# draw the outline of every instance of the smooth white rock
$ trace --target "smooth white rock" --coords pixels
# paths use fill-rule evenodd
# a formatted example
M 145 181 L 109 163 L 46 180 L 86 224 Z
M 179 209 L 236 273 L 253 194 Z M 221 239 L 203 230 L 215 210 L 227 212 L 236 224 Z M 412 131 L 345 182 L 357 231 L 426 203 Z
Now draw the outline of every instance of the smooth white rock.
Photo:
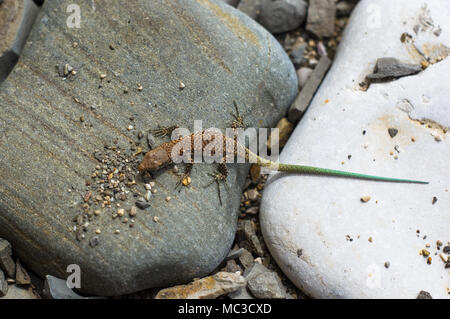
M 402 33 L 409 32 L 422 45 L 428 43 L 440 43 L 450 47 L 450 2 L 445 0 L 426 1 L 435 27 L 415 34 L 413 27 L 427 18 L 423 0 L 363 0 L 355 9 L 332 67 L 304 117 L 297 127 L 280 156 L 280 162 L 303 164 L 393 177 L 412 178 L 429 181 L 428 185 L 386 183 L 332 177 L 276 174 L 270 177 L 263 194 L 260 217 L 265 242 L 280 267 L 297 286 L 312 297 L 323 298 L 416 298 L 421 289 L 429 292 L 433 298 L 450 298 L 450 275 L 436 251 L 436 241 L 440 240 L 446 245 L 450 239 L 450 136 L 439 130 L 420 125 L 416 119 L 429 119 L 446 127 L 450 127 L 450 57 L 418 74 L 387 83 L 372 84 L 367 92 L 359 90 L 359 83 L 372 71 L 377 59 L 383 57 L 394 57 L 403 62 L 419 63 L 418 55 L 400 41 Z M 431 244 L 432 265 L 418 253 L 427 243 Z M 392 127 L 399 129 L 398 135 L 391 139 L 387 130 Z M 432 34 L 438 25 L 443 29 L 439 37 Z M 362 203 L 360 199 L 364 195 L 372 196 L 370 202 Z M 396 161 L 390 154 L 391 150 L 399 157 Z M 434 140 L 437 133 L 443 141 Z M 346 235 L 352 236 L 353 241 L 346 240 Z M 432 205 L 434 195 L 439 200 Z M 397 144 L 400 154 L 393 150 Z M 383 266 L 388 260 L 389 268 Z M 420 238 L 415 232 L 420 229 Z

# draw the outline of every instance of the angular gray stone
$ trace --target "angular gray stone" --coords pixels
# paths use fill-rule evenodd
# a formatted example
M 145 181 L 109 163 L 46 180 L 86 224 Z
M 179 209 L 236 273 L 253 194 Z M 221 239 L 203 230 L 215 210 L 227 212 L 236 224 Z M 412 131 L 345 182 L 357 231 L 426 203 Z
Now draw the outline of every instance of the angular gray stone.
M 43 293 L 46 298 L 53 299 L 104 299 L 99 297 L 84 297 L 79 295 L 69 288 L 66 281 L 49 275 L 45 276 L 45 282 L 44 286 Z
M 333 36 L 335 28 L 336 14 L 336 7 L 335 0 L 310 0 L 309 5 L 307 22 L 306 29 L 314 34 L 319 37 L 329 37 Z
M 263 8 L 271 2 L 271 0 L 241 0 L 237 6 L 237 9 L 246 14 L 250 17 L 256 21 L 259 17 L 262 9 Z
M 304 43 L 302 44 L 301 44 L 296 47 L 294 47 L 289 55 L 291 59 L 291 60 L 296 67 L 300 66 L 305 59 L 304 54 L 307 45 L 308 44 Z
M 2 270 L 0 270 L 0 297 L 3 297 L 7 295 L 8 289 L 8 284 L 6 280 L 5 276 Z
M 274 34 L 281 33 L 293 30 L 299 27 L 304 22 L 308 6 L 306 2 L 302 0 L 277 0 L 268 3 L 261 8 L 261 12 L 259 16 L 259 22 L 269 31 Z
M 239 260 L 243 267 L 246 268 L 250 267 L 253 264 L 254 260 L 253 256 L 252 255 L 248 250 L 244 249 L 243 250 L 240 256 L 239 255 Z
M 374 73 L 367 75 L 366 79 L 370 83 L 376 83 L 395 80 L 402 77 L 416 74 L 422 71 L 422 68 L 420 64 L 403 63 L 394 58 L 390 57 L 386 57 L 384 58 L 379 58 L 376 63 Z
M 298 121 L 303 114 L 307 109 L 327 72 L 331 65 L 330 59 L 326 56 L 322 57 L 312 73 L 309 76 L 307 81 L 305 85 L 300 92 L 294 102 L 290 108 L 288 113 L 288 117 L 289 121 L 294 122 Z
M 12 258 L 12 249 L 11 244 L 7 241 L 3 239 L 0 238 L 0 270 L 3 270 L 6 274 L 7 276 L 11 278 L 15 278 L 15 270 L 16 268 L 14 260 Z
M 75 217 L 81 212 L 86 185 L 98 162 L 93 155 L 94 151 L 116 141 L 119 148 L 127 150 L 136 140 L 136 132 L 151 130 L 158 126 L 179 125 L 192 129 L 194 119 L 203 120 L 203 127 L 230 127 L 235 99 L 248 126 L 272 127 L 280 119 L 296 96 L 297 82 L 294 68 L 278 42 L 262 27 L 235 9 L 218 0 L 180 1 L 128 1 L 126 7 L 115 2 L 97 1 L 94 10 L 89 2 L 79 2 L 82 14 L 81 29 L 66 28 L 66 9 L 72 0 L 45 1 L 25 46 L 19 62 L 0 88 L 0 220 L 0 236 L 9 240 L 19 258 L 37 274 L 67 278 L 67 265 L 76 264 L 81 268 L 81 292 L 91 295 L 120 295 L 158 286 L 171 286 L 208 274 L 224 260 L 234 240 L 241 191 L 248 171 L 248 165 L 229 165 L 230 192 L 222 188 L 224 206 L 220 206 L 216 187 L 203 188 L 210 180 L 209 174 L 216 170 L 215 165 L 197 165 L 192 172 L 192 187 L 174 191 L 178 178 L 168 169 L 154 175 L 157 192 L 151 197 L 151 207 L 137 213 L 133 229 L 118 219 L 111 219 L 112 209 L 106 209 L 92 220 L 83 240 L 78 241 L 73 230 Z M 75 67 L 78 73 L 68 82 L 59 77 L 55 66 L 64 61 Z M 92 249 L 88 243 L 97 227 L 101 229 L 100 244 Z M 139 199 L 130 195 L 120 205 L 128 210 Z M 135 189 L 145 192 L 142 176 L 137 175 Z M 132 115 L 135 131 L 128 131 Z M 181 91 L 179 82 L 186 84 Z M 103 81 L 100 74 L 108 75 Z M 142 144 L 144 154 L 148 148 Z
M 286 289 L 282 285 L 280 280 L 275 272 L 268 271 L 260 274 L 252 278 L 248 279 L 248 288 L 252 294 L 257 298 L 268 299 L 282 299 L 286 298 Z
M 9 299 L 39 299 L 39 295 L 35 294 L 31 288 L 25 288 L 19 287 L 16 285 L 9 285 L 7 294 L 3 297 L 0 297 L 0 299 L 8 300 Z

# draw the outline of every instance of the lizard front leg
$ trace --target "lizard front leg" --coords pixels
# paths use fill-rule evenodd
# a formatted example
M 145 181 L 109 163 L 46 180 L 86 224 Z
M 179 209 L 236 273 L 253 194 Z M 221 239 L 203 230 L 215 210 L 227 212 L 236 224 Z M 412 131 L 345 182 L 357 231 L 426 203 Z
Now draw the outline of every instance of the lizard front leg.
M 164 137 L 170 135 L 176 129 L 180 127 L 176 126 L 169 126 L 167 127 L 158 127 L 158 129 L 150 130 L 151 133 L 156 137 Z
M 184 172 L 181 174 L 179 174 L 179 178 L 180 177 L 177 183 L 175 188 L 178 188 L 182 186 L 183 185 L 187 187 L 189 184 L 188 179 L 189 181 L 190 174 L 192 170 L 194 164 L 192 163 L 187 163 L 185 167 Z M 180 189 L 181 191 L 181 188 Z

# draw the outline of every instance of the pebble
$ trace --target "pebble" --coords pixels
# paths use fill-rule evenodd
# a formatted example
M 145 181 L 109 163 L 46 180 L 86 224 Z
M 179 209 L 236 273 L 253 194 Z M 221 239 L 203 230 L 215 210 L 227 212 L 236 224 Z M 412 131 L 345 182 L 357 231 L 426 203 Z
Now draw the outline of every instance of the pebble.
M 8 284 L 4 274 L 2 270 L 0 270 L 0 297 L 5 297 L 8 291 Z
M 23 267 L 19 259 L 17 259 L 16 264 L 16 271 L 15 280 L 16 284 L 21 285 L 30 285 L 31 283 L 31 279 L 29 275 L 25 269 Z
M 377 83 L 381 82 L 390 81 L 406 76 L 412 75 L 418 73 L 422 71 L 422 67 L 420 65 L 407 63 L 403 63 L 394 58 L 390 57 L 384 57 L 377 60 L 375 68 L 373 73 L 366 76 L 366 80 L 370 83 Z
M 268 149 L 272 151 L 273 150 L 281 150 L 287 142 L 291 133 L 293 132 L 294 126 L 287 118 L 282 118 L 277 124 L 275 128 L 278 129 L 278 136 L 275 132 L 271 132 L 267 144 Z
M 286 298 L 286 293 L 285 289 L 282 285 L 280 280 L 276 273 L 268 271 L 249 279 L 248 280 L 248 288 L 253 295 L 257 298 L 266 299 L 282 299 Z
M 12 249 L 11 244 L 7 241 L 3 239 L 0 238 L 0 270 L 4 271 L 8 277 L 13 278 L 15 277 L 16 266 L 14 261 L 12 258 Z
M 423 291 L 420 291 L 417 297 L 417 299 L 433 299 L 430 293 L 422 290 Z
M 241 0 L 237 6 L 237 9 L 246 14 L 251 18 L 257 21 L 261 12 L 261 10 L 272 0 Z
M 390 128 L 389 127 L 388 132 L 391 138 L 393 138 L 397 135 L 398 131 L 398 129 L 394 128 Z
M 137 214 L 137 210 L 136 206 L 132 206 L 130 210 L 129 215 L 131 217 L 135 217 Z
M 120 217 L 124 216 L 125 212 L 126 211 L 122 208 L 117 210 L 117 215 Z
M 336 14 L 336 7 L 335 0 L 310 0 L 309 4 L 306 30 L 311 32 L 320 38 L 325 37 L 330 37 L 334 35 L 335 28 Z
M 307 9 L 307 3 L 302 0 L 276 0 L 266 4 L 263 8 L 262 6 L 258 21 L 270 32 L 276 34 L 293 30 L 299 27 L 305 20 Z
M 255 200 L 259 199 L 259 195 L 260 195 L 258 191 L 255 189 L 251 189 L 247 191 L 248 197 L 248 199 L 252 201 L 257 201 Z
M 151 206 L 150 204 L 144 201 L 136 201 L 135 203 L 137 207 L 141 209 L 142 210 L 143 210 Z
M 244 248 L 242 248 L 242 251 L 239 257 L 239 260 L 243 267 L 246 269 L 253 265 L 254 261 L 254 259 L 252 255 L 249 251 Z
M 328 70 L 331 65 L 331 61 L 328 57 L 324 56 L 320 60 L 318 64 L 310 75 L 304 87 L 300 92 L 292 105 L 289 110 L 288 117 L 289 121 L 293 123 L 297 122 L 306 110 L 308 107 L 321 83 Z
M 91 238 L 89 242 L 90 246 L 94 248 L 94 247 L 98 246 L 99 242 L 99 237 L 97 236 L 95 236 Z
M 196 280 L 191 283 L 186 285 L 181 285 L 164 289 L 158 292 L 155 299 L 213 299 L 218 297 L 235 291 L 245 286 L 246 281 L 240 274 L 236 273 L 223 272 L 219 272 L 211 276 Z
M 364 196 L 360 198 L 361 202 L 366 203 L 369 201 L 370 201 L 371 197 L 369 196 Z
M 262 248 L 261 243 L 259 239 L 256 234 L 256 227 L 253 221 L 249 220 L 245 220 L 244 223 L 243 228 L 245 236 L 250 246 L 255 253 L 259 256 L 263 256 L 264 252 Z
M 298 82 L 298 86 L 300 90 L 303 88 L 309 77 L 313 71 L 314 70 L 308 67 L 301 67 L 296 71 Z

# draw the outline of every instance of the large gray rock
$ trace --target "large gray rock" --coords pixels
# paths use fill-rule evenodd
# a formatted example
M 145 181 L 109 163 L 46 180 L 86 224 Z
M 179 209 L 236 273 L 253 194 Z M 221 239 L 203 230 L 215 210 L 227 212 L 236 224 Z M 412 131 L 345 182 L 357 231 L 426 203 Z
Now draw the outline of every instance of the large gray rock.
M 248 169 L 247 165 L 229 165 L 229 182 L 231 191 L 222 186 L 223 207 L 219 203 L 216 187 L 203 188 L 210 180 L 214 165 L 199 165 L 193 170 L 191 187 L 175 191 L 177 177 L 168 170 L 154 175 L 157 191 L 150 199 L 151 207 L 137 212 L 133 229 L 121 218 L 111 219 L 117 208 L 114 201 L 111 209 L 97 205 L 95 192 L 91 197 L 87 191 L 97 185 L 91 175 L 99 163 L 94 154 L 95 150 L 103 150 L 105 144 L 121 147 L 122 153 L 134 159 L 130 143 L 140 142 L 136 134 L 163 125 L 177 124 L 192 129 L 194 119 L 203 120 L 203 127 L 229 127 L 234 109 L 233 100 L 237 101 L 248 126 L 273 126 L 286 111 L 296 94 L 297 82 L 294 68 L 277 41 L 265 30 L 243 14 L 220 1 L 207 0 L 191 1 L 129 1 L 126 6 L 106 1 L 80 2 L 81 28 L 69 28 L 66 23 L 71 14 L 65 12 L 72 1 L 45 1 L 18 64 L 0 88 L 0 145 L 0 236 L 9 240 L 19 258 L 41 276 L 48 274 L 61 278 L 67 278 L 67 265 L 76 264 L 81 267 L 81 292 L 100 295 L 118 295 L 158 286 L 169 286 L 207 275 L 225 258 L 232 244 L 235 233 L 241 189 Z M 146 195 L 141 175 L 136 177 L 137 185 L 127 188 L 131 190 L 121 207 L 128 211 L 134 204 L 133 192 Z M 88 228 L 85 220 L 73 220 L 82 212 L 84 203 L 90 220 Z M 77 73 L 64 76 L 70 65 Z M 60 76 L 56 65 L 61 67 L 64 78 Z M 140 146 L 146 152 L 147 146 L 142 142 Z M 94 210 L 100 210 L 99 215 L 91 215 Z

